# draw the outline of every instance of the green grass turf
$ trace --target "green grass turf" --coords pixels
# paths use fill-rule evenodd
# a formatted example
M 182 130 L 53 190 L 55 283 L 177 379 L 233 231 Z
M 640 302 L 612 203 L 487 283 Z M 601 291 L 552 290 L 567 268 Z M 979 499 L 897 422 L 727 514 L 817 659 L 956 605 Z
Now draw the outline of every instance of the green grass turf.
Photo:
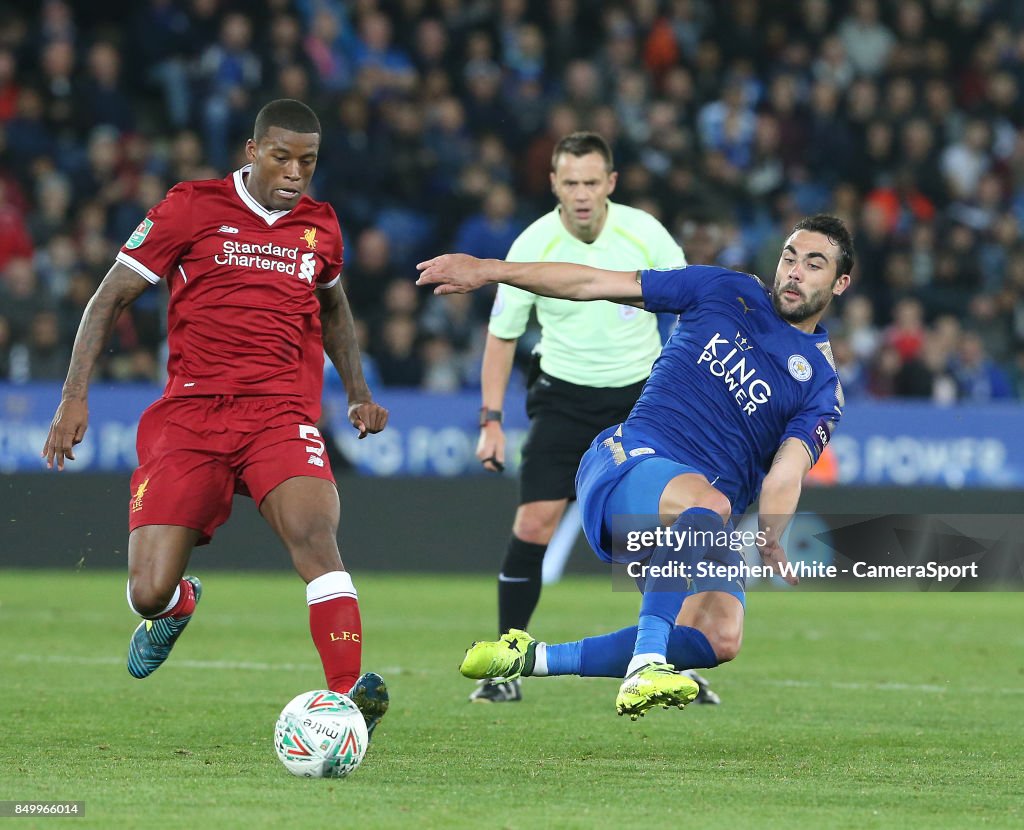
M 124 574 L 0 571 L 0 799 L 73 799 L 87 802 L 84 818 L 60 820 L 68 827 L 265 827 L 682 828 L 909 828 L 1018 827 L 1024 825 L 1024 647 L 1019 594 L 754 592 L 749 597 L 745 651 L 736 662 L 708 673 L 724 705 L 654 712 L 635 724 L 613 713 L 616 680 L 557 678 L 526 681 L 524 703 L 500 706 L 468 705 L 471 684 L 456 669 L 466 644 L 492 635 L 494 588 L 492 578 L 358 575 L 365 634 L 364 667 L 380 670 L 389 681 L 394 702 L 358 772 L 344 781 L 301 780 L 288 775 L 273 754 L 271 732 L 279 708 L 297 693 L 324 685 L 309 636 L 301 582 L 291 574 L 253 575 L 200 571 L 205 589 L 200 611 L 164 668 L 145 681 L 132 680 L 124 667 L 125 644 L 135 623 L 124 603 Z M 630 624 L 638 598 L 610 590 L 606 579 L 571 579 L 547 589 L 533 626 L 536 636 L 558 641 Z M 11 827 L 52 826 L 55 820 L 24 819 Z

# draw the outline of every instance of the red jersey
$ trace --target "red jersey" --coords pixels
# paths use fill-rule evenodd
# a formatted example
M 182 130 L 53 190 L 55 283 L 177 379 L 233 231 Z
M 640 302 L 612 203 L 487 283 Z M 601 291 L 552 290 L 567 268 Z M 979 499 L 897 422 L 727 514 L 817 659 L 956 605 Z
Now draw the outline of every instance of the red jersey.
M 334 208 L 303 195 L 292 210 L 270 211 L 261 206 L 244 186 L 249 165 L 223 179 L 179 183 L 150 211 L 115 258 L 153 284 L 166 278 L 169 290 L 168 321 L 168 381 L 163 396 L 256 395 L 300 395 L 311 407 L 311 417 L 319 413 L 324 363 L 318 300 L 313 290 L 332 287 L 340 278 L 344 245 Z

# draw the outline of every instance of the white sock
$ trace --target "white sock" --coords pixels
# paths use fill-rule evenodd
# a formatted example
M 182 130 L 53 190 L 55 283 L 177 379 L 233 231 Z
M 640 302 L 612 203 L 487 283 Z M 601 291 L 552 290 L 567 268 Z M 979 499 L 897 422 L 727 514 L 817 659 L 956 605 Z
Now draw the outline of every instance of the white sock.
M 547 645 L 544 643 L 537 643 L 534 654 L 535 662 L 530 676 L 540 677 L 548 675 L 548 670 L 546 652 Z
M 665 654 L 651 653 L 644 653 L 633 656 L 627 667 L 626 676 L 630 675 L 637 669 L 651 663 L 667 663 Z
M 347 571 L 333 571 L 322 575 L 309 582 L 306 587 L 307 606 L 345 596 L 357 599 L 357 594 L 350 575 Z
M 154 619 L 171 610 L 178 602 L 180 598 L 181 588 L 179 580 L 169 602 L 165 608 L 152 617 L 147 618 L 136 609 L 132 601 L 130 586 L 130 580 L 126 586 L 126 597 L 128 605 L 137 616 L 149 619 Z

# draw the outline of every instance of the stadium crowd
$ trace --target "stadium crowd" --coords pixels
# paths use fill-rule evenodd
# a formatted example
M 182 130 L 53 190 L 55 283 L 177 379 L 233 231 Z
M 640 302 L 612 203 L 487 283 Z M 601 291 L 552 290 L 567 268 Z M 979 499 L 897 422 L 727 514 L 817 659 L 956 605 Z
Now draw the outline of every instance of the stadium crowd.
M 674 233 L 692 263 L 715 263 L 772 277 L 781 240 L 802 214 L 833 211 L 854 227 L 858 260 L 852 289 L 827 321 L 847 398 L 917 397 L 941 403 L 1024 397 L 1024 4 L 1014 0 L 731 0 L 633 0 L 627 3 L 578 0 L 139 0 L 124 20 L 94 22 L 89 3 L 43 0 L 31 14 L 0 5 L 0 381 L 62 380 L 84 305 L 143 214 L 177 181 L 222 176 L 243 163 L 241 151 L 259 106 L 274 97 L 298 97 L 318 111 L 324 131 L 314 196 L 332 201 L 347 237 L 345 284 L 357 319 L 370 383 L 443 391 L 476 386 L 490 297 L 462 295 L 436 299 L 413 285 L 415 261 L 449 249 L 501 259 L 520 230 L 555 204 L 548 183 L 551 150 L 559 137 L 578 128 L 597 130 L 613 144 L 620 179 L 612 199 L 651 211 Z M 153 382 L 162 374 L 163 292 L 153 290 L 120 319 L 101 372 L 110 381 Z

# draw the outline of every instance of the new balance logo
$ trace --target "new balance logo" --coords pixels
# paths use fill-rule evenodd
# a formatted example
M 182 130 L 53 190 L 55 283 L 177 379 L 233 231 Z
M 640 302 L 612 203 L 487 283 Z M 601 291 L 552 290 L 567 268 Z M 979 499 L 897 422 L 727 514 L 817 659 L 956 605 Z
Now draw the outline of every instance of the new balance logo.
M 222 225 L 217 231 L 221 233 L 232 234 L 238 234 L 240 229 L 230 226 L 226 225 Z
M 323 459 L 315 455 L 310 455 L 307 462 L 308 464 L 320 467 L 324 467 L 324 463 Z

